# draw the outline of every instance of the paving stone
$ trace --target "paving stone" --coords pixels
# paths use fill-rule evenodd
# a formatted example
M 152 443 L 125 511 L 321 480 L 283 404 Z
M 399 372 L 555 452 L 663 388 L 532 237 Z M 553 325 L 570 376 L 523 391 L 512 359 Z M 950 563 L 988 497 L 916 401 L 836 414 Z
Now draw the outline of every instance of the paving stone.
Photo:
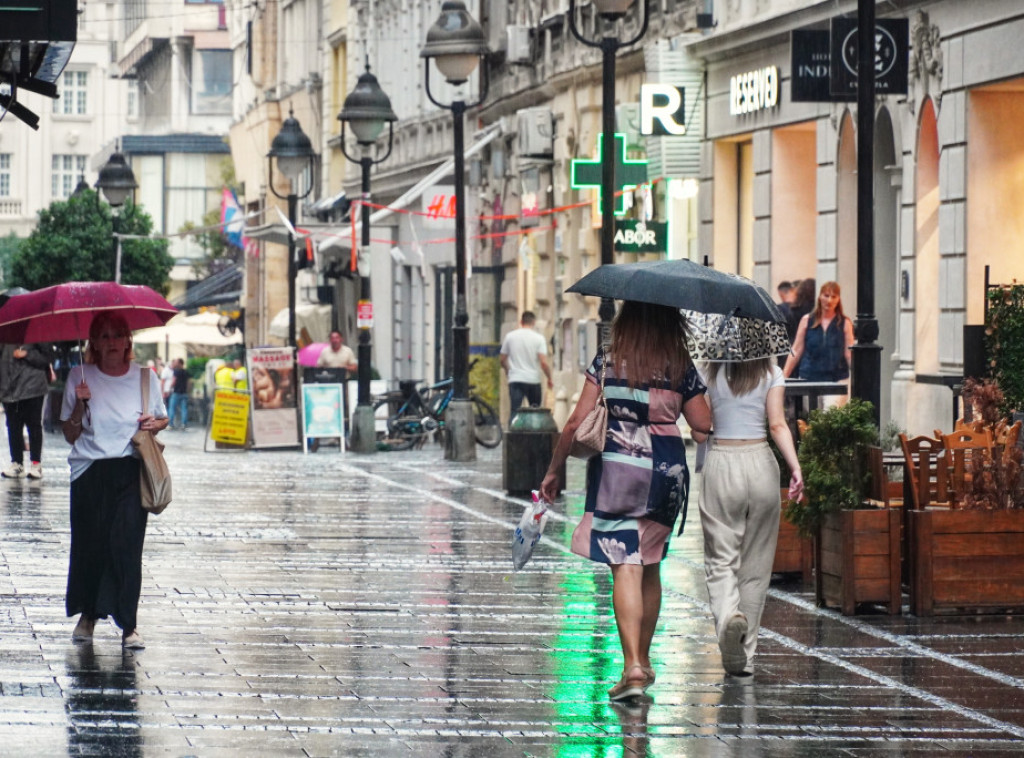
M 920 618 L 874 614 L 849 618 L 815 607 L 812 588 L 776 576 L 766 605 L 753 687 L 735 687 L 724 680 L 707 601 L 696 507 L 663 567 L 664 603 L 653 655 L 659 678 L 648 700 L 612 706 L 605 693 L 621 672 L 608 571 L 568 553 L 569 537 L 582 509 L 583 465 L 570 462 L 568 498 L 555 509 L 532 561 L 520 573 L 511 570 L 509 540 L 524 503 L 501 492 L 500 451 L 482 451 L 474 464 L 445 462 L 440 448 L 362 457 L 275 451 L 203 453 L 201 433 L 163 435 L 175 481 L 175 500 L 165 514 L 149 519 L 139 620 L 148 648 L 122 655 L 117 628 L 103 621 L 91 646 L 72 646 L 63 604 L 68 545 L 66 445 L 55 435 L 45 437 L 43 483 L 0 480 L 0 747 L 32 745 L 29 755 L 54 756 L 482 756 L 751 756 L 1019 755 L 1024 732 L 1024 618 L 1013 616 Z

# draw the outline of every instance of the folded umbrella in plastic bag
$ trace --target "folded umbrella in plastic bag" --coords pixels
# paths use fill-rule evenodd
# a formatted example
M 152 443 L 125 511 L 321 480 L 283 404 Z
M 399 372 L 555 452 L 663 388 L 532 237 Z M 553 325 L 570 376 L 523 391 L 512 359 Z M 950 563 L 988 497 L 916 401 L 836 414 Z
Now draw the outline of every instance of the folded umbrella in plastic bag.
M 515 531 L 512 543 L 512 553 L 514 569 L 519 570 L 528 562 L 543 531 L 547 518 L 547 504 L 540 499 L 539 492 L 532 491 L 533 503 L 526 508 L 518 526 Z

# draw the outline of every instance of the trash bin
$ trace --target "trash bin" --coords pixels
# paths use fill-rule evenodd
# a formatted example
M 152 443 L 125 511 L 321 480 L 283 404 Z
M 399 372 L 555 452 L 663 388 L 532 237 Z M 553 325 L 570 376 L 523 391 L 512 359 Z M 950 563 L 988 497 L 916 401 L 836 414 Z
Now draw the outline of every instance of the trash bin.
M 546 472 L 559 437 L 559 430 L 548 408 L 523 407 L 516 412 L 505 435 L 503 450 L 503 487 L 509 494 L 517 496 L 528 496 L 531 491 L 538 488 Z M 564 481 L 564 464 L 561 476 Z

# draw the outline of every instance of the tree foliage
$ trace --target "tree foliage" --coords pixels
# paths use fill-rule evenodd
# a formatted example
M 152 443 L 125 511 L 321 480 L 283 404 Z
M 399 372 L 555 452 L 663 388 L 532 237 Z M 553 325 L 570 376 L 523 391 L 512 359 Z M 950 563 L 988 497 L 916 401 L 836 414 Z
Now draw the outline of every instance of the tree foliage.
M 39 224 L 12 256 L 8 286 L 21 286 L 31 290 L 70 281 L 109 281 L 114 279 L 116 252 L 114 232 L 146 236 L 152 234 L 153 222 L 149 215 L 129 200 L 114 217 L 110 206 L 99 200 L 95 191 L 85 190 L 65 201 L 57 201 L 39 212 Z M 170 284 L 169 273 L 175 262 L 168 252 L 168 241 L 161 239 L 124 239 L 122 243 L 121 282 L 127 284 L 144 284 L 166 296 Z

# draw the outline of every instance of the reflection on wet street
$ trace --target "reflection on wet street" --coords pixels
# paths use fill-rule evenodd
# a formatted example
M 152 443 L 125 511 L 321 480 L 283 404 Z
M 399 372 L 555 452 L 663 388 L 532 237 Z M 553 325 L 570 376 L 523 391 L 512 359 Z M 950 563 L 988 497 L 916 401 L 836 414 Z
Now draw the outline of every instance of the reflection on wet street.
M 877 613 L 848 618 L 815 607 L 811 588 L 778 576 L 765 609 L 755 682 L 749 686 L 724 681 L 704 586 L 697 508 L 691 507 L 686 534 L 673 543 L 663 574 L 665 600 L 653 657 L 658 679 L 648 698 L 612 705 L 605 694 L 622 673 L 607 570 L 568 553 L 569 534 L 582 509 L 582 464 L 570 463 L 570 491 L 525 570 L 512 574 L 509 541 L 524 504 L 503 495 L 499 451 L 483 451 L 475 464 L 445 462 L 439 448 L 361 458 L 326 446 L 313 456 L 295 452 L 203 453 L 200 432 L 166 432 L 176 498 L 164 515 L 149 519 L 139 624 L 148 648 L 122 654 L 118 629 L 101 621 L 92 645 L 74 645 L 63 605 L 68 550 L 66 446 L 55 436 L 45 438 L 43 482 L 0 480 L 0 594 L 0 755 L 76 756 L 625 756 L 1018 755 L 1024 740 L 1024 620 L 1010 616 L 918 618 Z

